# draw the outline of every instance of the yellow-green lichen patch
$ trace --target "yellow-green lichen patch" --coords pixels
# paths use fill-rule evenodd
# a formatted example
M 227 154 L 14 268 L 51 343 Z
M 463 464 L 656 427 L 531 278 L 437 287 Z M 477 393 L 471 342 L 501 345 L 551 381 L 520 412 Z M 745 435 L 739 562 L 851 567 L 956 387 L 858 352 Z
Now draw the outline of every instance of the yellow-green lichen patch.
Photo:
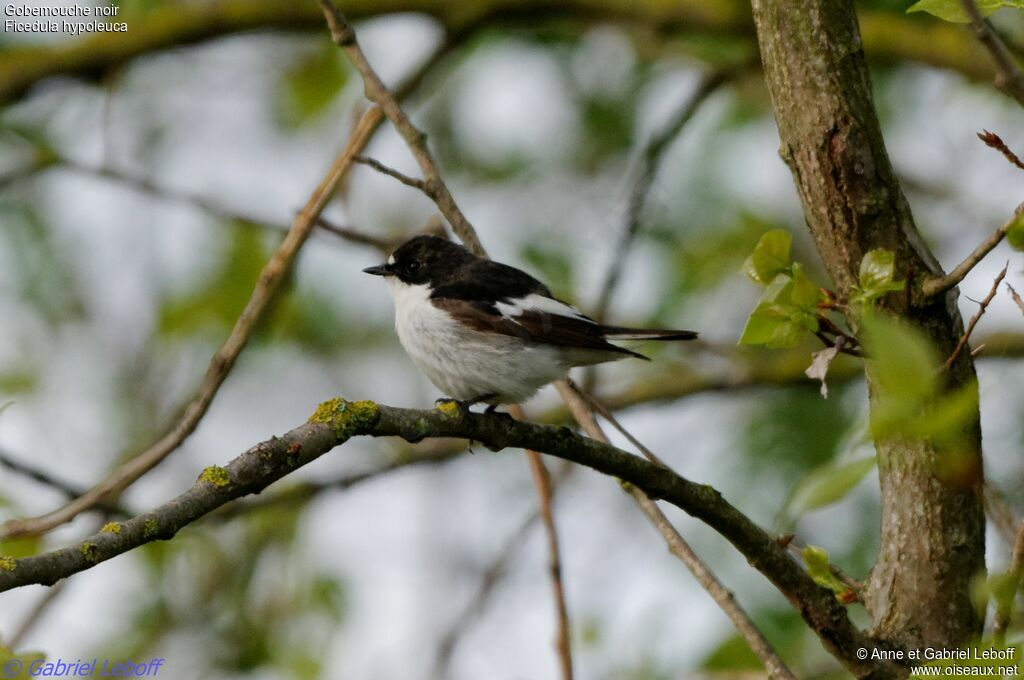
M 449 418 L 456 419 L 461 417 L 463 412 L 458 402 L 451 400 L 447 400 L 438 403 L 435 408 L 440 412 Z
M 373 401 L 365 400 L 352 402 L 339 398 L 334 398 L 320 404 L 313 415 L 309 418 L 309 422 L 330 425 L 339 441 L 343 441 L 358 433 L 364 433 L 368 431 L 376 424 L 380 417 L 380 407 Z
M 320 403 L 307 422 L 315 423 L 332 424 L 334 416 L 345 402 L 345 400 L 338 398 L 334 398 Z
M 17 561 L 15 558 L 7 556 L 0 556 L 0 570 L 11 572 L 15 571 L 17 567 Z
M 116 522 L 110 522 L 102 527 L 101 532 L 105 533 L 120 534 L 122 527 L 120 523 Z
M 143 533 L 144 538 L 149 539 L 155 538 L 158 534 L 159 528 L 158 522 L 155 518 L 151 517 L 144 522 Z
M 224 468 L 217 466 L 210 466 L 205 468 L 197 480 L 203 482 L 207 482 L 218 487 L 224 487 L 231 483 L 230 473 Z
M 85 559 L 91 562 L 97 562 L 100 560 L 100 556 L 98 548 L 95 544 L 88 542 L 84 542 L 79 546 L 79 551 Z

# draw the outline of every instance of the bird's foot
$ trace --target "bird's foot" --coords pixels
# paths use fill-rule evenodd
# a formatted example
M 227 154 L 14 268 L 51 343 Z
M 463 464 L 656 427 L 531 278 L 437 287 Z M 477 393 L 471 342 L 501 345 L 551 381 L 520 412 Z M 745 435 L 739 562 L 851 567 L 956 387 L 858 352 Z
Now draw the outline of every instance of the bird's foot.
M 470 407 L 473 402 L 456 400 L 451 398 L 444 397 L 435 400 L 435 409 L 441 411 L 447 415 L 464 417 L 470 413 Z

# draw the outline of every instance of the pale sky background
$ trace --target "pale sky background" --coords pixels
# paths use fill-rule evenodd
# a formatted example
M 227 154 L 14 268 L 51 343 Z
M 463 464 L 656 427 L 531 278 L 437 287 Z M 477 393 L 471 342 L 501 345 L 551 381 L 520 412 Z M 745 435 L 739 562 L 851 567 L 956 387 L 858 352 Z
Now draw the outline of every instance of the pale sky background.
M 0 418 L 0 447 L 82 485 L 98 479 L 128 443 L 119 404 L 127 399 L 110 369 L 112 358 L 138 351 L 149 340 L 159 300 L 166 290 L 187 289 L 217 255 L 219 223 L 191 207 L 146 196 L 104 180 L 58 169 L 9 190 L 35 193 L 90 316 L 49 335 L 36 310 L 10 294 L 10 251 L 0 223 L 0 319 L 0 367 L 27 362 L 42 369 L 40 389 L 17 400 Z M 360 88 L 352 85 L 315 126 L 283 132 L 269 109 L 276 79 L 303 38 L 246 35 L 148 57 L 127 68 L 109 99 L 97 88 L 67 81 L 47 83 L 3 114 L 5 122 L 42 121 L 65 155 L 89 165 L 105 163 L 170 188 L 201 194 L 232 210 L 287 226 L 345 139 Z M 481 451 L 449 464 L 398 472 L 348 491 L 322 494 L 302 520 L 300 559 L 341 576 L 349 602 L 346 620 L 332 645 L 331 678 L 425 678 L 440 636 L 476 589 L 481 570 L 535 504 L 526 461 L 519 451 Z M 619 236 L 630 186 L 630 162 L 592 179 L 566 172 L 561 163 L 573 150 L 576 123 L 560 69 L 540 50 L 511 38 L 478 51 L 410 109 L 416 118 L 442 97 L 454 101 L 456 131 L 482 158 L 515 150 L 534 166 L 516 185 L 481 185 L 450 176 L 451 189 L 494 257 L 517 265 L 521 245 L 547 237 L 572 245 L 578 301 L 590 306 Z M 729 633 L 729 623 L 610 479 L 579 469 L 556 500 L 570 610 L 578 629 L 600 621 L 600 643 L 575 645 L 580 678 L 609 678 L 648 659 L 657 668 L 692 668 Z M 998 131 L 1012 148 L 1024 149 L 1020 110 L 987 86 L 970 85 L 951 73 L 909 67 L 877 95 L 887 115 L 886 140 L 899 173 L 951 193 L 952 199 L 911 197 L 915 214 L 947 269 L 1005 220 L 1019 201 L 1022 177 L 973 137 L 982 128 Z M 124 499 L 131 508 L 150 509 L 186 489 L 204 466 L 224 463 L 255 443 L 302 423 L 319 401 L 336 395 L 427 408 L 438 395 L 386 333 L 387 343 L 351 357 L 311 358 L 280 345 L 248 348 L 197 432 L 154 473 L 137 482 Z M 719 193 L 783 220 L 799 238 L 807 239 L 791 177 L 777 154 L 778 139 L 770 115 L 742 128 L 719 128 L 732 92 L 715 94 L 672 147 L 652 197 L 653 210 L 687 204 L 709 171 Z M 733 430 L 738 418 L 769 391 L 705 396 L 624 412 L 622 422 L 684 476 L 714 485 L 751 517 L 770 527 L 793 480 L 751 484 Z M 453 662 L 454 678 L 554 678 L 553 617 L 543 535 L 534 530 L 484 616 L 461 641 Z M 77 576 L 23 646 L 68 660 L 101 653 L 146 585 L 135 555 L 126 555 Z M 392 310 L 384 286 L 359 270 L 380 260 L 374 251 L 315 233 L 298 260 L 297 284 L 333 299 L 352 321 L 389 328 Z M 988 471 L 995 480 L 1021 478 L 1020 362 L 986 362 L 979 367 Z M 332 205 L 328 216 L 375 233 L 417 229 L 434 211 L 424 198 L 390 179 L 357 168 L 344 210 Z M 440 34 L 429 21 L 404 15 L 358 25 L 367 55 L 390 83 L 423 58 Z M 723 345 L 733 345 L 760 291 L 738 271 L 687 309 L 677 323 Z M 780 603 L 782 598 L 722 538 L 669 508 L 681 531 L 746 607 Z M 667 60 L 641 94 L 637 145 L 666 120 L 698 81 L 694 63 Z M 635 51 L 621 33 L 608 28 L 590 32 L 572 66 L 579 82 L 613 89 Z M 801 521 L 800 538 L 827 547 L 841 545 L 849 517 L 878 516 L 874 476 L 840 504 Z M 160 406 L 169 411 L 194 389 L 216 343 L 170 345 L 155 370 L 166 380 Z M 633 253 L 610 317 L 625 322 L 649 311 L 648 294 L 662 279 L 653 243 L 641 243 Z M 293 477 L 328 478 L 369 466 L 390 443 L 360 439 L 328 454 Z M 1011 283 L 1024 291 L 1020 256 L 1001 245 L 963 284 L 963 294 L 980 299 L 1009 257 Z M 0 489 L 32 513 L 45 512 L 60 500 L 54 493 L 0 469 Z M 168 678 L 206 677 L 189 650 L 204 641 L 181 636 L 165 649 Z M 0 595 L 0 635 L 7 635 L 45 589 L 31 586 Z M 979 332 L 1022 329 L 1020 313 L 1002 291 L 990 307 Z M 387 130 L 374 141 L 369 154 L 408 173 L 416 167 L 396 136 Z M 95 519 L 83 517 L 49 537 L 54 548 L 88 532 Z M 653 368 L 624 363 L 604 370 L 611 385 Z M 527 406 L 533 412 L 557 401 L 548 389 Z M 993 537 L 989 565 L 1002 565 L 1005 552 Z M 965 319 L 977 308 L 961 297 Z M 859 389 L 841 397 L 864 402 Z

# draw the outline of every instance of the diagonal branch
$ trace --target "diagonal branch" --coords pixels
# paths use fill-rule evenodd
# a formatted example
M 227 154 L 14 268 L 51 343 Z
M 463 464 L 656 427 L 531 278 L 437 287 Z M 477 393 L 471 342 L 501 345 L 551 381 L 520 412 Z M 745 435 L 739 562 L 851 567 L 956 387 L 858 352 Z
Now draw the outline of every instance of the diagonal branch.
M 754 567 L 763 573 L 797 608 L 830 647 L 836 649 L 849 668 L 864 671 L 880 668 L 877 662 L 857 662 L 853 654 L 857 648 L 875 646 L 869 638 L 854 628 L 832 594 L 819 586 L 795 563 L 775 540 L 709 486 L 693 482 L 617 448 L 573 433 L 567 429 L 516 421 L 498 414 L 471 414 L 446 406 L 432 410 L 399 409 L 366 401 L 352 402 L 336 399 L 322 404 L 308 422 L 285 434 L 254 446 L 223 467 L 206 468 L 194 487 L 165 504 L 68 547 L 22 559 L 0 558 L 0 592 L 32 583 L 48 585 L 154 540 L 167 539 L 205 514 L 237 498 L 255 493 L 355 436 L 397 436 L 414 443 L 428 437 L 455 437 L 472 439 L 494 450 L 510 447 L 527 448 L 568 460 L 629 482 L 649 496 L 665 500 L 710 525 L 738 549 Z
M 393 178 L 405 185 L 425 192 L 427 191 L 426 182 L 420 179 L 411 177 L 372 158 L 364 156 L 357 156 L 354 161 L 368 166 L 380 173 Z
M 1023 314 L 1024 312 L 1024 301 L 1014 288 L 1008 282 L 1006 285 L 1011 296 L 1011 297 Z
M 382 110 L 374 106 L 362 115 L 345 147 L 334 160 L 326 175 L 294 219 L 291 228 L 260 274 L 252 294 L 226 340 L 215 353 L 198 388 L 167 432 L 145 450 L 129 459 L 84 493 L 58 509 L 38 517 L 8 521 L 0 527 L 0 538 L 21 535 L 42 533 L 70 521 L 83 512 L 88 511 L 133 483 L 178 448 L 196 429 L 248 341 L 249 336 L 266 314 L 292 267 L 298 253 L 316 224 L 321 213 L 352 166 L 354 157 L 362 152 L 383 120 Z M 401 95 L 408 93 L 420 83 L 425 73 L 452 48 L 446 40 L 435 51 L 403 85 Z
M 1015 226 L 1021 217 L 1016 215 L 995 231 L 958 265 L 946 275 L 930 278 L 922 282 L 921 289 L 923 294 L 927 297 L 932 297 L 940 294 L 959 284 L 978 263 L 1004 239 L 1009 230 Z
M 1024 107 L 1024 78 L 1013 57 L 989 23 L 981 14 L 974 0 L 962 0 L 962 4 L 977 38 L 990 54 L 997 69 L 995 85 L 1007 95 L 1013 98 Z
M 987 295 L 979 304 L 979 308 L 977 312 L 970 320 L 966 329 L 960 338 L 954 350 L 944 363 L 943 370 L 949 370 L 953 365 L 960 354 L 966 345 L 977 324 L 985 312 L 988 306 L 994 298 L 998 291 L 999 285 L 1005 277 L 1009 266 L 1009 261 L 995 279 L 991 288 Z
M 457 205 L 446 185 L 440 180 L 437 165 L 426 143 L 426 134 L 415 127 L 399 105 L 397 99 L 388 89 L 370 64 L 358 43 L 355 31 L 331 0 L 318 0 L 327 22 L 333 40 L 345 53 L 362 76 L 366 97 L 380 107 L 385 115 L 405 141 L 420 167 L 423 177 L 423 190 L 432 198 L 451 225 L 453 230 L 471 252 L 482 256 L 487 254 L 472 226 Z
M 634 500 L 646 518 L 662 535 L 671 553 L 679 559 L 727 616 L 772 677 L 778 680 L 795 680 L 795 677 L 732 595 L 693 550 L 648 494 L 631 484 L 625 483 L 623 488 Z M 561 381 L 556 386 L 560 394 L 579 424 L 591 437 L 608 444 L 608 439 L 590 409 L 596 407 L 602 410 L 606 418 L 611 416 L 599 403 L 570 381 Z M 670 470 L 661 460 L 623 428 L 612 418 L 613 425 L 636 446 L 655 465 Z
M 625 225 L 615 251 L 616 255 L 605 275 L 592 316 L 600 322 L 604 320 L 633 242 L 640 230 L 642 214 L 652 187 L 659 171 L 666 151 L 705 101 L 721 86 L 729 81 L 736 73 L 728 70 L 719 70 L 705 75 L 679 111 L 664 128 L 651 137 L 642 151 L 639 171 L 630 196 Z
M 1015 154 L 998 134 L 985 130 L 982 132 L 977 134 L 978 138 L 988 146 L 1000 152 L 1011 164 L 1020 169 L 1024 170 L 1024 162 Z
M 62 507 L 39 517 L 7 521 L 0 529 L 0 537 L 42 533 L 73 519 L 134 482 L 178 448 L 196 429 L 245 346 L 251 333 L 267 311 L 291 268 L 297 254 L 315 225 L 316 219 L 353 163 L 353 158 L 368 142 L 380 121 L 380 110 L 375 108 L 366 112 L 345 149 L 336 158 L 326 176 L 314 191 L 304 208 L 298 213 L 288 234 L 262 270 L 253 293 L 224 343 L 214 354 L 201 384 L 169 430 L 148 448 L 121 465 L 83 494 Z

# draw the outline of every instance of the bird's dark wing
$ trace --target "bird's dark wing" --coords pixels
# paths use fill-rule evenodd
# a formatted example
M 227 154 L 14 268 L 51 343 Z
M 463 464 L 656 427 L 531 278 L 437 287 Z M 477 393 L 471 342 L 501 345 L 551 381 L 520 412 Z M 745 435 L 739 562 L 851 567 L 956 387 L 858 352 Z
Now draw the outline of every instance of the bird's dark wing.
M 561 347 L 598 350 L 646 359 L 643 355 L 609 343 L 604 338 L 601 326 L 577 313 L 558 314 L 551 311 L 559 305 L 568 311 L 576 309 L 552 298 L 530 295 L 518 301 L 500 302 L 492 304 L 461 299 L 432 297 L 434 306 L 447 312 L 457 320 L 476 330 L 517 337 L 525 342 L 547 344 Z M 543 299 L 542 308 L 530 307 L 527 303 Z

